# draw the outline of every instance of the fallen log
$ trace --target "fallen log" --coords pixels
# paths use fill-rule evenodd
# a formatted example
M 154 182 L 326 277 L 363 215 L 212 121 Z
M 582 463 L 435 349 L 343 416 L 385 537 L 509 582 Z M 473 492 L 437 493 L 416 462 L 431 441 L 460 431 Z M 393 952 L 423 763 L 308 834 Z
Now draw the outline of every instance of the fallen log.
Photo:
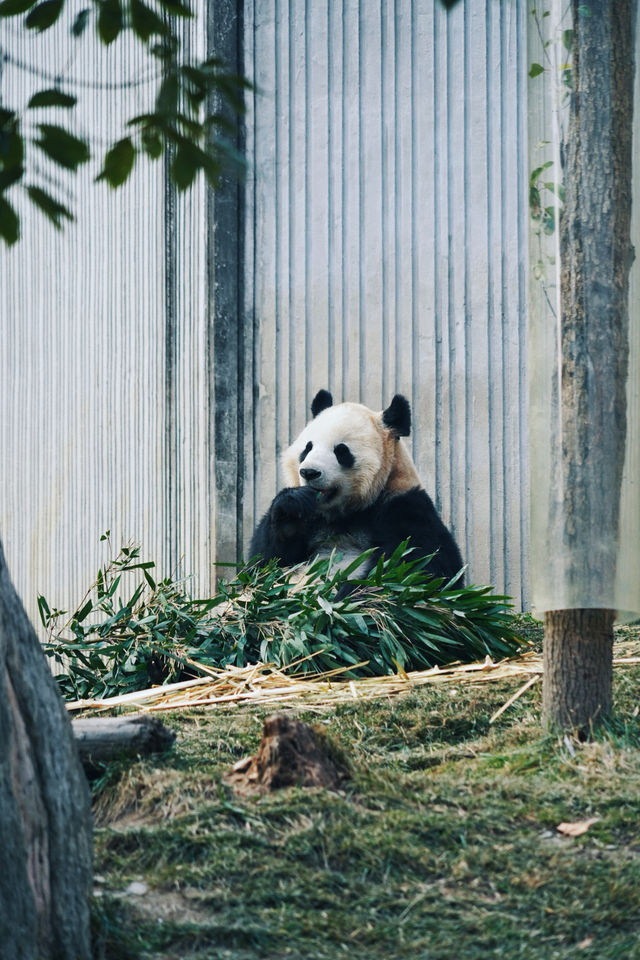
M 72 721 L 72 727 L 80 760 L 86 772 L 94 772 L 100 764 L 119 758 L 130 758 L 163 752 L 171 748 L 177 735 L 155 717 L 144 714 L 131 716 L 77 719 Z

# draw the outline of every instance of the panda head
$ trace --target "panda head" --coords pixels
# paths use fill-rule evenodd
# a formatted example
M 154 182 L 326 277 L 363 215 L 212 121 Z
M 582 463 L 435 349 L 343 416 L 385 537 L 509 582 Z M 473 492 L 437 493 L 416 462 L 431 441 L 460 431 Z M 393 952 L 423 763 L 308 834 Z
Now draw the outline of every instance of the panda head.
M 400 438 L 410 434 L 411 416 L 408 400 L 397 394 L 386 409 L 378 413 L 361 404 L 345 403 L 334 405 L 331 394 L 323 389 L 316 394 L 311 407 L 312 418 L 302 432 L 284 453 L 283 466 L 288 486 L 307 486 L 317 491 L 317 506 L 324 511 L 342 513 L 371 505 L 383 491 L 390 494 L 399 493 L 420 485 L 412 460 Z

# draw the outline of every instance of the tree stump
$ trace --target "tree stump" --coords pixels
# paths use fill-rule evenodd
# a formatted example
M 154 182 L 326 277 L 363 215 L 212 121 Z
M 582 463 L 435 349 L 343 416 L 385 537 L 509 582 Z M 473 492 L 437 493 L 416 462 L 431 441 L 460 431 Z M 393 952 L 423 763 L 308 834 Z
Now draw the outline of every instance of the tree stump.
M 0 955 L 3 960 L 88 960 L 90 953 L 89 899 L 92 879 L 92 824 L 88 786 L 77 753 L 70 721 L 38 640 L 10 580 L 1 544 L 0 549 L 0 848 L 3 852 L 0 876 Z
M 262 740 L 256 755 L 239 761 L 225 777 L 237 792 L 247 794 L 268 792 L 284 787 L 295 786 L 335 788 L 348 776 L 346 764 L 336 757 L 324 737 L 309 726 L 285 714 L 275 714 L 264 720 Z

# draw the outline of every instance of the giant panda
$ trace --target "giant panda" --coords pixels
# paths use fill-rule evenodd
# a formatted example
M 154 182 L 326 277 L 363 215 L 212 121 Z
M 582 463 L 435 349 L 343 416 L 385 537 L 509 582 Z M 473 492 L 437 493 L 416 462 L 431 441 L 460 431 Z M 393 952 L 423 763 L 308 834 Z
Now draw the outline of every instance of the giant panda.
M 361 404 L 347 402 L 334 405 L 332 395 L 326 390 L 319 390 L 311 405 L 312 419 L 283 455 L 283 469 L 288 485 L 277 494 L 255 531 L 250 548 L 251 556 L 265 562 L 276 557 L 283 566 L 291 566 L 335 550 L 344 568 L 368 548 L 375 548 L 367 561 L 350 576 L 365 577 L 382 554 L 390 556 L 400 543 L 408 539 L 413 555 L 420 558 L 434 555 L 426 569 L 433 577 L 453 578 L 462 570 L 463 562 L 455 540 L 439 516 L 430 497 L 422 487 L 412 459 L 401 437 L 410 435 L 411 419 L 410 405 L 404 396 L 396 394 L 386 409 L 378 413 Z

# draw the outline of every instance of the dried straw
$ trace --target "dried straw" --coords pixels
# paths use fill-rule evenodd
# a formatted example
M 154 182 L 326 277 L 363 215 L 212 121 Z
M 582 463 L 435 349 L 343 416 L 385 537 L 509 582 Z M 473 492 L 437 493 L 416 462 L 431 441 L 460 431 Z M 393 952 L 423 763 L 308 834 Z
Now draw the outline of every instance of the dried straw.
M 506 680 L 524 675 L 528 679 L 491 718 L 492 723 L 542 676 L 542 657 L 532 651 L 520 657 L 496 662 L 487 657 L 483 663 L 458 664 L 445 668 L 434 667 L 426 671 L 402 672 L 391 676 L 344 680 L 341 675 L 355 668 L 346 666 L 315 676 L 296 674 L 301 661 L 291 664 L 286 673 L 270 664 L 260 664 L 209 671 L 209 676 L 98 700 L 79 700 L 66 704 L 69 711 L 102 711 L 116 707 L 148 711 L 178 710 L 206 706 L 223 706 L 243 704 L 263 705 L 295 702 L 299 704 L 323 706 L 354 700 L 362 701 L 382 697 L 396 696 L 425 685 L 446 683 L 467 684 Z M 614 666 L 640 665 L 640 657 L 614 658 Z

